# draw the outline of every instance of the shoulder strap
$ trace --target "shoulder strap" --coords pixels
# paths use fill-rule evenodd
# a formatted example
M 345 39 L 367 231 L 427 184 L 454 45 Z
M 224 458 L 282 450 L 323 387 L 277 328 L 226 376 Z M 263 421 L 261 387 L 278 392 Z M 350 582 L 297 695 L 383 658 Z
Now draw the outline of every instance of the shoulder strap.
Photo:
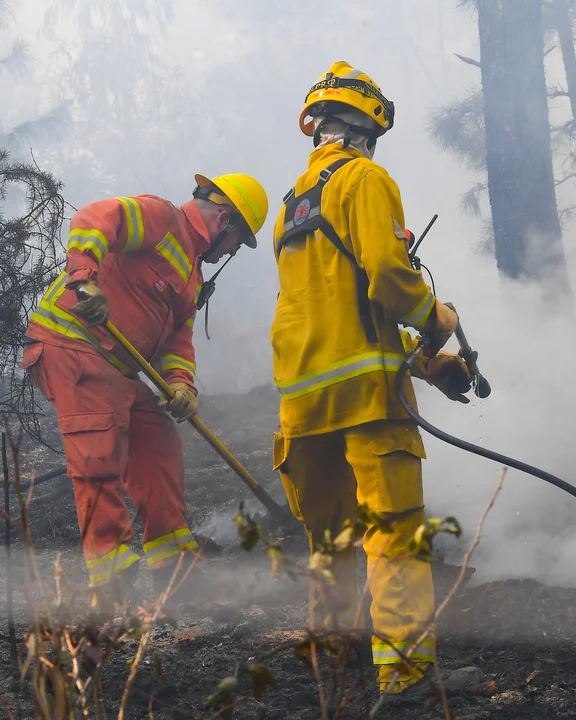
M 354 254 L 347 249 L 332 225 L 321 214 L 321 202 L 322 192 L 326 184 L 336 171 L 355 158 L 342 158 L 319 172 L 319 179 L 315 186 L 296 197 L 294 186 L 285 196 L 283 200 L 286 207 L 285 216 L 284 233 L 276 243 L 275 252 L 278 258 L 283 247 L 290 242 L 319 230 L 323 233 L 330 242 L 352 263 L 356 278 L 358 309 L 368 342 L 373 343 L 377 342 L 377 335 L 371 314 L 371 306 L 368 294 L 369 281 L 366 272 L 358 266 Z
M 284 233 L 276 243 L 275 252 L 278 258 L 284 245 L 300 236 L 312 233 L 316 230 L 321 229 L 320 225 L 329 225 L 322 217 L 320 213 L 322 192 L 326 184 L 336 171 L 355 158 L 341 158 L 319 172 L 319 179 L 313 187 L 296 197 L 294 186 L 284 197 L 283 201 L 286 207 L 285 214 Z M 337 236 L 333 230 L 332 234 Z

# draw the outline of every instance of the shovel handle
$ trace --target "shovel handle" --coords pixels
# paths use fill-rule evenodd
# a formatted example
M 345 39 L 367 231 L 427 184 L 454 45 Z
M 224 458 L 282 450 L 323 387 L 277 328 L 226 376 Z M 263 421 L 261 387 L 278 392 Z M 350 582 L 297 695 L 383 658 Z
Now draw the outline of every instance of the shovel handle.
M 279 523 L 286 520 L 286 516 L 283 510 L 248 471 L 230 452 L 225 446 L 200 418 L 194 416 L 187 420 L 211 446 L 249 488 L 270 513 L 273 519 Z M 105 326 L 107 330 L 130 355 L 143 372 L 160 391 L 164 394 L 166 398 L 171 400 L 175 394 L 171 387 L 114 325 L 109 320 Z

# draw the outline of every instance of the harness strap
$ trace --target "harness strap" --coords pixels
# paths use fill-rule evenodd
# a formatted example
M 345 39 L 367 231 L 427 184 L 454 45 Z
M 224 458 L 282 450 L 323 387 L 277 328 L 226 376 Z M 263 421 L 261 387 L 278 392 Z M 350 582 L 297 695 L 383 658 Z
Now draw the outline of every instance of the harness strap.
M 370 302 L 368 294 L 369 280 L 365 270 L 359 267 L 355 257 L 345 246 L 332 225 L 321 215 L 321 200 L 322 192 L 327 182 L 337 170 L 354 158 L 342 158 L 321 171 L 319 175 L 319 179 L 315 186 L 296 197 L 294 186 L 283 198 L 286 207 L 285 218 L 291 218 L 285 222 L 283 235 L 276 244 L 275 251 L 277 259 L 283 247 L 293 240 L 320 230 L 335 247 L 340 252 L 352 263 L 356 279 L 357 299 L 360 316 L 368 343 L 376 343 L 378 339 L 375 327 L 372 319 Z

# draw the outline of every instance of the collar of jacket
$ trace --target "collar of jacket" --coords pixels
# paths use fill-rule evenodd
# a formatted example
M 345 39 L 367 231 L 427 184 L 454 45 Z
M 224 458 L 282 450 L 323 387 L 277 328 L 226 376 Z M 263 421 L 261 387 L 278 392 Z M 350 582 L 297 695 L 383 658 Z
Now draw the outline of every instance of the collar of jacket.
M 197 256 L 203 253 L 210 247 L 210 239 L 208 229 L 200 211 L 192 199 L 182 205 L 181 209 L 185 215 L 192 230 L 193 243 L 197 252 Z
M 341 143 L 332 143 L 330 144 L 316 149 L 310 154 L 308 167 L 309 169 L 314 165 L 321 163 L 323 163 L 327 166 L 338 157 L 367 158 L 362 152 L 354 148 L 343 148 Z

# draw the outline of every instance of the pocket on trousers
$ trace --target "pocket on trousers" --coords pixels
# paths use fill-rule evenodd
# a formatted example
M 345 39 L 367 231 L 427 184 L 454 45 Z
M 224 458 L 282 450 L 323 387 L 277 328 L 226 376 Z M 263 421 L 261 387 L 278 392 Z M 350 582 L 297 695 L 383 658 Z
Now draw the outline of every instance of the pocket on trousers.
M 421 462 L 426 456 L 422 439 L 418 430 L 413 424 L 398 422 L 390 422 L 380 428 L 378 434 L 371 439 L 370 446 L 376 461 L 372 476 L 367 477 L 363 489 L 368 503 L 375 511 L 385 513 L 408 513 L 406 520 L 400 522 L 399 526 L 411 527 L 414 522 L 421 522 L 421 511 L 423 507 L 422 468 Z
M 287 458 L 287 443 L 282 433 L 278 432 L 274 432 L 273 449 L 273 471 L 278 470 L 281 472 L 286 472 L 287 466 L 286 462 Z
M 44 369 L 42 356 L 45 345 L 41 342 L 37 342 L 24 345 L 23 356 L 22 360 L 19 365 L 20 368 L 25 369 L 45 398 L 51 401 L 55 398 L 47 381 Z
M 290 478 L 288 471 L 288 465 L 287 461 L 289 450 L 289 440 L 286 439 L 281 432 L 274 432 L 273 457 L 273 469 L 278 471 L 281 479 L 291 512 L 297 520 L 304 522 L 300 504 L 298 490 Z
M 391 422 L 389 427 L 380 435 L 372 440 L 371 444 L 374 454 L 381 456 L 390 454 L 396 452 L 404 452 L 414 456 L 420 459 L 426 459 L 426 454 L 422 438 L 418 429 L 412 425 L 404 424 L 400 422 Z
M 67 461 L 67 469 L 69 477 L 97 478 L 112 477 L 122 474 L 125 462 L 123 457 L 125 442 L 126 428 L 117 425 L 114 413 L 84 413 L 63 415 L 58 418 L 58 426 L 63 438 L 63 443 Z

